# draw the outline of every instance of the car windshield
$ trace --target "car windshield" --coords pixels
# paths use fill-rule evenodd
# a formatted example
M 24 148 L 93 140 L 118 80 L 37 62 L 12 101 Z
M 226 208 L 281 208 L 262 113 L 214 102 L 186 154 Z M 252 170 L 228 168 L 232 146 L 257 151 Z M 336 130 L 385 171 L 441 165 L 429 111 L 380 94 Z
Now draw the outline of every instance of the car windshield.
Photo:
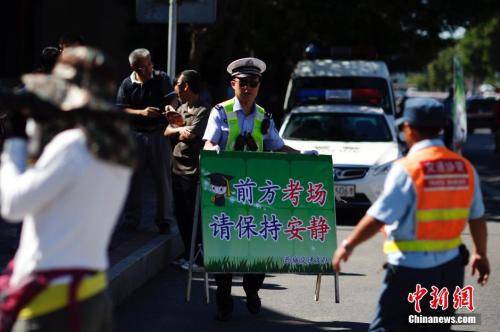
M 387 81 L 382 78 L 372 77 L 352 77 L 345 76 L 341 77 L 298 77 L 294 79 L 291 97 L 291 103 L 287 106 L 291 108 L 301 105 L 336 104 L 364 105 L 384 108 L 385 113 L 392 115 L 392 110 Z
M 386 121 L 382 114 L 337 113 L 321 113 L 295 113 L 291 114 L 283 133 L 283 139 L 292 139 L 322 141 L 364 142 L 387 142 L 392 141 L 392 136 Z

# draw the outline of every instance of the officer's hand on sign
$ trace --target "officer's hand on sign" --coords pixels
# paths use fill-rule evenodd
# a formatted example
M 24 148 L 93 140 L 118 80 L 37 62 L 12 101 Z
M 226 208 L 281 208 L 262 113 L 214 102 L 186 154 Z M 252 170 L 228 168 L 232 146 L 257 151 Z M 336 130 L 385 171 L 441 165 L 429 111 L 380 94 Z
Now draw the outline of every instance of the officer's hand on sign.
M 486 256 L 482 256 L 478 254 L 473 254 L 472 257 L 471 264 L 472 272 L 472 276 L 476 276 L 476 270 L 479 274 L 477 282 L 481 285 L 484 286 L 487 282 L 489 277 L 490 271 L 490 265 L 487 257 Z
M 313 155 L 318 156 L 319 154 L 317 150 L 303 150 L 302 149 L 301 154 L 308 155 Z
M 209 150 L 214 151 L 218 154 L 219 154 L 221 150 L 219 145 L 215 145 L 213 146 L 209 149 L 206 150 Z

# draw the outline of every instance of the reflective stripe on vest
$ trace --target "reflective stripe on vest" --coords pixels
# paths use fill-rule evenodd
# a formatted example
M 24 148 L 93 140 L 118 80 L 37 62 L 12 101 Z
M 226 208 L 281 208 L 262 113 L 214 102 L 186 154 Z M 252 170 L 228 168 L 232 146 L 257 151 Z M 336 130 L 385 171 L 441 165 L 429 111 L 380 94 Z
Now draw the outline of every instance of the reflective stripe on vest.
M 69 284 L 57 284 L 50 286 L 39 294 L 25 307 L 21 310 L 18 317 L 24 320 L 29 319 L 55 311 L 68 305 L 68 300 Z M 100 272 L 92 276 L 84 279 L 83 278 L 77 291 L 77 300 L 82 301 L 91 297 L 97 294 L 105 289 L 107 284 L 107 277 L 105 272 Z
M 240 134 L 240 130 L 238 122 L 237 113 L 233 111 L 235 102 L 235 98 L 221 103 L 221 105 L 224 109 L 227 117 L 229 130 L 228 139 L 226 147 L 226 151 L 234 151 L 234 146 L 236 139 Z M 254 123 L 252 132 L 252 136 L 256 143 L 258 147 L 258 151 L 261 152 L 263 151 L 263 136 L 261 132 L 261 125 L 263 120 L 265 116 L 265 110 L 261 107 L 255 103 L 257 111 L 254 118 Z
M 440 209 L 418 210 L 416 213 L 416 218 L 418 222 L 430 222 L 436 220 L 447 220 L 464 219 L 468 219 L 469 213 L 469 208 L 456 208 L 454 209 Z
M 426 240 L 418 241 L 385 241 L 384 246 L 384 252 L 388 253 L 393 252 L 406 252 L 410 251 L 415 252 L 427 252 L 444 251 L 453 249 L 457 247 L 461 244 L 461 240 L 460 236 L 450 240 L 442 240 L 424 241 Z
M 461 243 L 460 235 L 469 217 L 469 211 L 474 192 L 474 181 L 473 168 L 467 160 L 459 155 L 443 147 L 433 146 L 418 151 L 398 161 L 411 178 L 416 192 L 416 208 L 414 233 L 412 238 L 400 239 L 396 238 L 392 241 L 386 241 L 384 245 L 384 253 L 412 251 L 417 252 L 436 252 L 450 250 L 458 247 Z

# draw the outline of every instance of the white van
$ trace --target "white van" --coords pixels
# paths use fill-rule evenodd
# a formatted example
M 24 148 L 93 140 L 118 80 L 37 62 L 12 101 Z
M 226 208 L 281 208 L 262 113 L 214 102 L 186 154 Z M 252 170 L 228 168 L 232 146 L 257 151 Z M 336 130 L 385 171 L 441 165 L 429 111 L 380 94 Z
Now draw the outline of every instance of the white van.
M 393 125 L 396 111 L 393 91 L 387 66 L 383 61 L 346 60 L 340 60 L 322 59 L 320 60 L 306 60 L 298 62 L 291 76 L 286 93 L 284 105 L 285 114 L 298 106 L 335 104 L 366 106 L 382 108 Z

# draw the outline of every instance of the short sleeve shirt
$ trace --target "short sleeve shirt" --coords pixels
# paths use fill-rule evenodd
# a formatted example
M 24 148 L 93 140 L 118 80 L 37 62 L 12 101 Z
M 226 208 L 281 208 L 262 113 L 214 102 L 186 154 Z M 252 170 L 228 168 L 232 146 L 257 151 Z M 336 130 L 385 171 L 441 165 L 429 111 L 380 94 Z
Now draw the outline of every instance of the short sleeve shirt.
M 222 150 L 226 149 L 229 132 L 229 127 L 225 109 L 220 106 L 216 106 L 211 111 L 203 138 L 203 140 L 208 140 L 220 146 Z M 237 113 L 238 124 L 240 129 L 240 133 L 244 135 L 247 134 L 252 133 L 254 125 L 254 121 L 257 110 L 254 103 L 252 112 L 248 115 L 246 115 L 237 97 L 232 111 Z M 284 142 L 278 133 L 273 120 L 271 119 L 268 133 L 263 136 L 264 144 L 264 149 L 267 151 L 272 151 L 279 150 L 284 146 Z
M 194 139 L 187 141 L 179 141 L 175 146 L 173 150 L 173 173 L 180 175 L 197 175 L 199 170 L 199 156 L 200 152 L 203 147 L 203 142 L 202 137 L 205 131 L 209 115 L 209 109 L 208 105 L 200 104 L 196 104 L 191 107 L 186 103 L 180 106 L 177 110 L 178 113 L 182 114 L 185 120 L 185 125 L 190 129 L 192 133 L 196 135 Z
M 166 105 L 165 95 L 173 91 L 173 88 L 170 79 L 166 73 L 161 71 L 154 71 L 151 79 L 143 83 L 136 80 L 134 71 L 129 77 L 124 79 L 120 86 L 117 94 L 116 105 L 121 108 L 143 109 L 147 107 L 155 107 L 163 111 Z M 137 116 L 132 123 L 133 128 L 137 130 L 159 126 L 165 126 L 167 122 L 164 117 L 152 118 Z
M 416 192 L 411 177 L 401 165 L 395 163 L 389 172 L 385 182 L 383 191 L 379 197 L 366 213 L 384 223 L 385 231 L 389 240 L 396 238 L 411 238 L 414 233 L 415 218 L 416 212 Z M 431 268 L 445 263 L 456 257 L 459 252 L 457 248 L 449 251 L 437 252 L 415 252 L 395 253 L 387 254 L 388 262 L 393 265 L 399 265 L 414 268 Z M 470 209 L 470 219 L 476 219 L 482 217 L 485 211 L 480 186 L 480 180 L 474 168 L 474 191 L 473 200 Z M 443 146 L 442 140 L 437 139 L 421 141 L 415 144 L 410 150 L 408 156 L 419 150 L 433 146 Z

